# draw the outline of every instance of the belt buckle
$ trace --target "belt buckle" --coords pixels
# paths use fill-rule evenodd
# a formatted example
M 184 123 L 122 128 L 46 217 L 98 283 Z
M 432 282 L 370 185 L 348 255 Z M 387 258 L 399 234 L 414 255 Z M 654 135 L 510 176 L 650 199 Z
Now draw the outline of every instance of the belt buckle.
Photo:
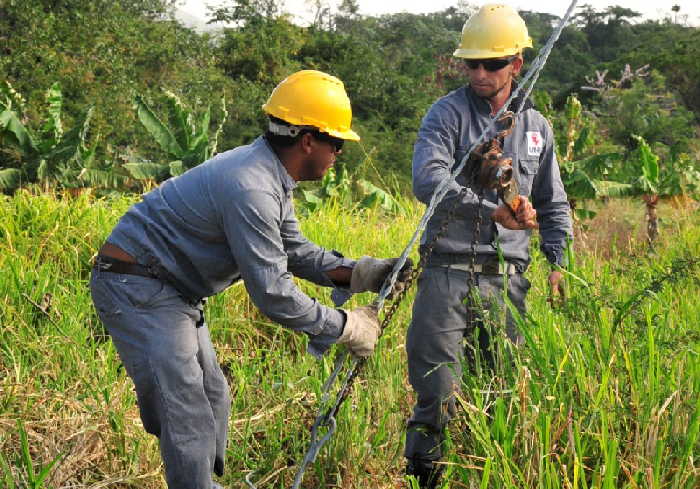
M 93 263 L 93 267 L 100 271 L 108 271 L 112 268 L 113 264 L 112 262 L 106 261 L 101 257 L 99 255 L 97 256 L 96 256 Z

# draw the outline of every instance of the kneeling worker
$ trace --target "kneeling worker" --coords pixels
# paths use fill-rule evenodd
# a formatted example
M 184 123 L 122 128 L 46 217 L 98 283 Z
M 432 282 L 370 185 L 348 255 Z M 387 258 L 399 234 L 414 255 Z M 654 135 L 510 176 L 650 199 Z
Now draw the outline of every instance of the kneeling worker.
M 146 430 L 158 437 L 168 485 L 172 489 L 208 489 L 219 486 L 212 481 L 212 473 L 222 476 L 231 399 L 228 386 L 218 363 L 203 314 L 203 298 L 213 296 L 241 279 L 254 303 L 267 317 L 283 326 L 309 335 L 309 352 L 320 356 L 333 343 L 343 343 L 357 356 L 371 355 L 380 329 L 375 309 L 366 306 L 347 311 L 324 306 L 298 290 L 292 275 L 326 286 L 343 288 L 353 293 L 379 290 L 395 261 L 364 257 L 357 262 L 313 244 L 301 234 L 291 196 L 298 181 L 319 180 L 334 163 L 345 140 L 360 140 L 351 127 L 351 106 L 341 80 L 321 72 L 306 70 L 290 75 L 277 86 L 263 108 L 270 118 L 267 132 L 251 144 L 224 152 L 149 192 L 122 217 L 97 255 L 90 284 L 93 302 L 109 332 L 128 373 L 135 385 L 141 417 Z

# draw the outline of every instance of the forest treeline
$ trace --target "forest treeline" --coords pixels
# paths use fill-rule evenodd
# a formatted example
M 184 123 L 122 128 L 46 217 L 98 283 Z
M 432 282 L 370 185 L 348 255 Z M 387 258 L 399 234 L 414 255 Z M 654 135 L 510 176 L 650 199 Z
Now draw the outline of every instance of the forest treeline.
M 281 9 L 279 0 L 230 0 L 209 11 L 209 22 L 221 29 L 201 33 L 176 22 L 174 0 L 0 0 L 0 186 L 7 192 L 24 183 L 42 182 L 60 187 L 140 188 L 139 180 L 159 180 L 182 171 L 209 155 L 251 141 L 265 124 L 261 104 L 280 80 L 298 69 L 320 69 L 343 79 L 353 104 L 355 129 L 362 135 L 362 143 L 348 145 L 338 164 L 352 174 L 397 191 L 409 188 L 412 145 L 423 114 L 436 98 L 465 83 L 464 64 L 451 56 L 466 18 L 477 7 L 466 4 L 429 14 L 393 14 L 374 17 L 359 15 L 356 0 L 344 0 L 336 12 L 319 1 L 312 25 L 298 26 Z M 662 164 L 681 165 L 689 176 L 696 168 L 700 106 L 700 30 L 688 24 L 677 6 L 662 20 L 642 20 L 638 12 L 617 6 L 599 10 L 583 5 L 556 45 L 536 87 L 535 101 L 556 127 L 560 157 L 571 162 L 597 155 L 624 155 L 595 162 L 598 181 L 615 172 L 614 165 L 639 147 L 640 136 Z M 522 11 L 536 48 L 525 52 L 526 62 L 543 46 L 559 19 L 551 14 L 539 13 Z

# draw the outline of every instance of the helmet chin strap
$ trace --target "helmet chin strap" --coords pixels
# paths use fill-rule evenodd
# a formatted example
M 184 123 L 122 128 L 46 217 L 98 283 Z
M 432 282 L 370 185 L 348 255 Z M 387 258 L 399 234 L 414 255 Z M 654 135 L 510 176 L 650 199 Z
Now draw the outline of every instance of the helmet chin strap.
M 302 130 L 306 129 L 313 130 L 317 130 L 317 128 L 310 126 L 284 125 L 275 122 L 270 120 L 269 122 L 268 129 L 271 133 L 282 136 L 296 137 Z

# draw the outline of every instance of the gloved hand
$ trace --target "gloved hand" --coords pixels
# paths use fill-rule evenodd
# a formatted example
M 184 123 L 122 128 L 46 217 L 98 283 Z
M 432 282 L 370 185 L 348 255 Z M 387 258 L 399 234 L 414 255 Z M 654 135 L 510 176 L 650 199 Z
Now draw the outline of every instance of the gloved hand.
M 351 293 L 359 293 L 369 291 L 378 293 L 387 277 L 388 277 L 399 258 L 383 259 L 374 258 L 367 256 L 362 256 L 352 271 L 350 289 Z M 398 277 L 390 296 L 397 294 L 403 290 L 405 283 L 409 277 L 413 266 L 412 260 L 409 257 L 399 273 Z
M 349 310 L 345 310 L 346 318 L 346 322 L 343 332 L 336 342 L 339 344 L 346 344 L 349 350 L 355 355 L 359 357 L 367 357 L 373 352 L 380 332 L 377 310 L 372 306 L 364 306 Z

